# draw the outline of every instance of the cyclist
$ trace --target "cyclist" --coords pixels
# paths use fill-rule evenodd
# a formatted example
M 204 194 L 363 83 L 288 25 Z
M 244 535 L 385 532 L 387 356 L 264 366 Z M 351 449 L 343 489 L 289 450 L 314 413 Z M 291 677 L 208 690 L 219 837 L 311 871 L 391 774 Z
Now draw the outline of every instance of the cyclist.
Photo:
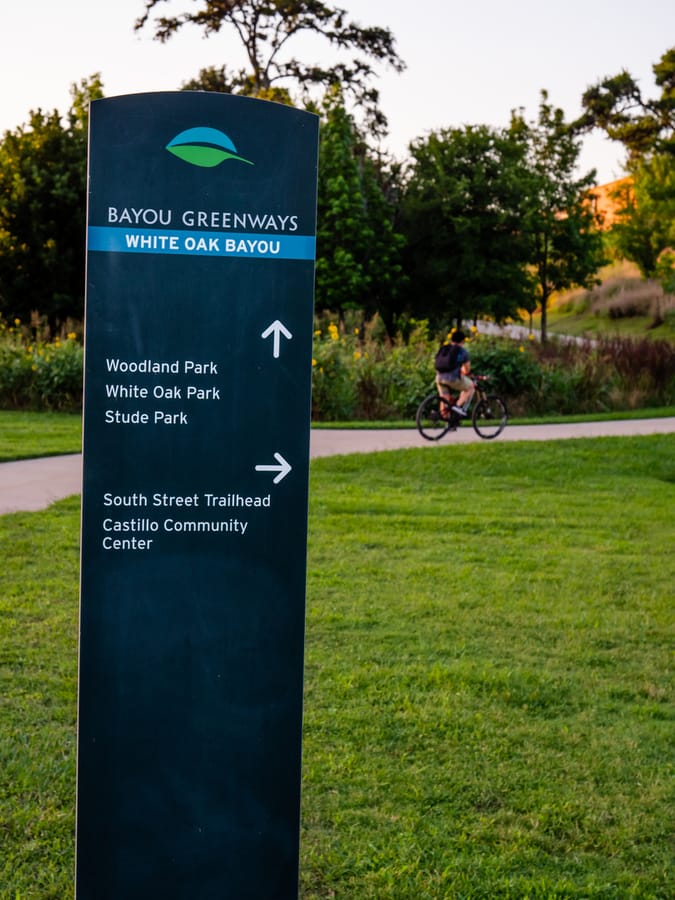
M 452 405 L 453 412 L 465 418 L 467 414 L 464 408 L 471 399 L 475 391 L 474 381 L 468 376 L 471 370 L 470 357 L 468 350 L 463 346 L 467 336 L 460 330 L 455 330 L 451 335 L 451 343 L 456 349 L 453 367 L 449 372 L 441 372 L 437 370 L 436 377 L 437 392 L 451 402 L 451 391 L 460 391 L 456 405 Z

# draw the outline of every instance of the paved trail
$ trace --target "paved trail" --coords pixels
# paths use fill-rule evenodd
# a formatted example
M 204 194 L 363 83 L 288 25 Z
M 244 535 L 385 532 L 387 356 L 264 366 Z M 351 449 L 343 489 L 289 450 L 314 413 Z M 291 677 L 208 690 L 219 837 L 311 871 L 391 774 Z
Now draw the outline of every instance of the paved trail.
M 79 493 L 81 489 L 82 459 L 80 454 L 67 455 L 0 464 L 0 514 L 21 511 L 33 511 L 42 509 L 58 499 Z M 415 429 L 369 430 L 348 430 L 314 429 L 311 434 L 310 454 L 312 458 L 334 455 L 421 447 L 433 450 L 458 444 L 482 442 L 471 427 L 466 426 L 435 443 L 424 440 Z M 668 418 L 554 425 L 522 426 L 508 426 L 496 441 L 534 441 L 606 436 L 642 435 L 675 432 L 675 417 Z

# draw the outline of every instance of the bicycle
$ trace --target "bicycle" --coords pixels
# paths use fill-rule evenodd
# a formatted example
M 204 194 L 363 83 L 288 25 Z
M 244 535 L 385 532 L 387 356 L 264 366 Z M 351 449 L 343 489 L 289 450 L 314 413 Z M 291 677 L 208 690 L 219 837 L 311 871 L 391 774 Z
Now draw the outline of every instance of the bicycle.
M 504 429 L 508 420 L 508 414 L 505 402 L 501 397 L 487 392 L 489 376 L 480 375 L 471 377 L 476 389 L 472 398 L 464 407 L 468 419 L 470 415 L 472 425 L 476 433 L 483 439 L 495 439 Z M 463 418 L 451 408 L 457 401 L 451 395 L 448 399 L 434 391 L 421 402 L 416 415 L 416 424 L 421 435 L 428 440 L 438 440 L 450 431 L 456 431 Z

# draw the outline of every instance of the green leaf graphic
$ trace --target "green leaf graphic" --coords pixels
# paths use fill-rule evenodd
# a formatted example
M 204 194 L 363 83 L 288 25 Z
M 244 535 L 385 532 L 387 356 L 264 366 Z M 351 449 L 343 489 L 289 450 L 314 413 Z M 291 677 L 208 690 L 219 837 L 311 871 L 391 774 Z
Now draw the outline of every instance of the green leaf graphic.
M 168 151 L 188 163 L 201 167 L 213 168 L 229 158 L 251 165 L 255 165 L 251 161 L 239 156 L 236 151 L 236 147 L 228 136 L 222 132 L 209 127 L 195 127 L 182 132 L 172 139 L 166 147 Z

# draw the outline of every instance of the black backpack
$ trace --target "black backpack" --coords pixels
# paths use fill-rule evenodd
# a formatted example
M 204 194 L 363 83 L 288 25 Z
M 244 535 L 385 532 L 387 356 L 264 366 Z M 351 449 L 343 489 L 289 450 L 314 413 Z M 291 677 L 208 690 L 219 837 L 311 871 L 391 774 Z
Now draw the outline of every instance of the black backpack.
M 457 367 L 457 361 L 460 349 L 459 345 L 452 343 L 445 343 L 440 345 L 439 349 L 435 357 L 435 367 L 438 372 L 445 373 L 450 372 Z

